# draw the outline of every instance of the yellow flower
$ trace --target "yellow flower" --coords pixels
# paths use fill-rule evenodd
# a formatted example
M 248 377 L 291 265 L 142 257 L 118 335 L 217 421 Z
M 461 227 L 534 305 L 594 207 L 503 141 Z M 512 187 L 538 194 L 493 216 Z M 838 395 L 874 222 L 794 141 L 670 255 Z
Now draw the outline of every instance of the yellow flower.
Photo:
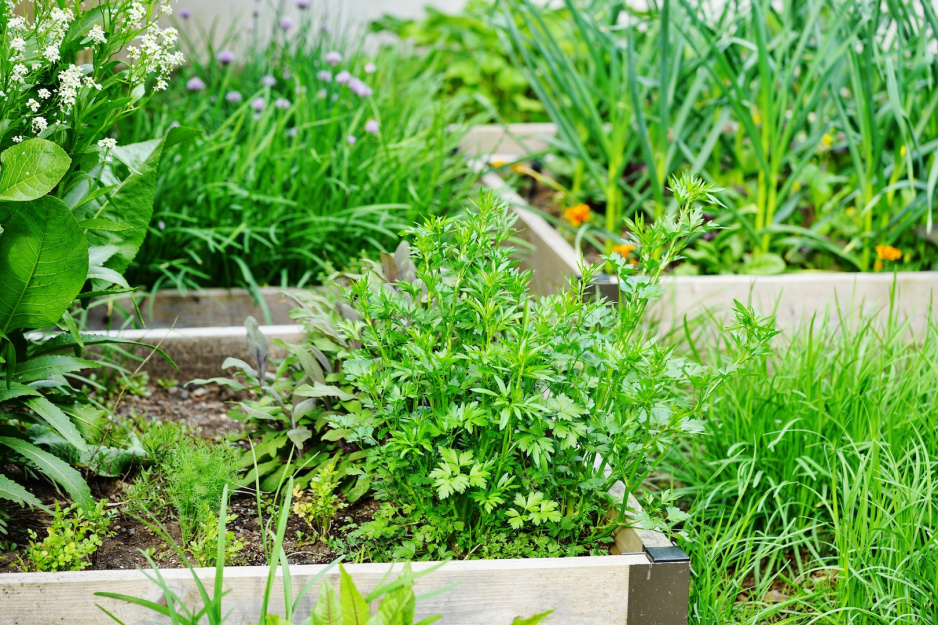
M 889 245 L 879 245 L 875 247 L 877 256 L 880 261 L 896 261 L 903 257 L 901 250 Z
M 579 227 L 581 224 L 589 221 L 591 215 L 591 211 L 588 205 L 582 203 L 575 206 L 566 208 L 564 212 L 564 219 L 574 227 Z
M 519 174 L 525 174 L 530 170 L 524 164 L 520 163 L 515 163 L 510 168 L 512 172 Z
M 492 159 L 490 162 L 490 166 L 494 168 L 499 168 L 503 167 L 506 163 L 504 160 L 500 159 Z
M 902 145 L 900 148 L 900 158 L 904 158 L 906 154 L 907 150 L 905 145 Z
M 754 124 L 759 125 L 762 123 L 762 118 L 760 114 L 758 113 L 754 113 L 752 119 Z
M 792 187 L 794 192 L 800 191 L 802 187 L 801 182 L 797 180 L 793 183 Z
M 612 247 L 612 252 L 620 255 L 625 258 L 635 249 L 634 246 L 627 244 L 619 244 Z
M 882 260 L 876 260 L 874 264 L 874 272 L 878 272 L 882 271 L 884 265 Z
M 821 144 L 824 149 L 829 149 L 832 145 L 833 140 L 829 133 L 825 133 L 821 139 Z

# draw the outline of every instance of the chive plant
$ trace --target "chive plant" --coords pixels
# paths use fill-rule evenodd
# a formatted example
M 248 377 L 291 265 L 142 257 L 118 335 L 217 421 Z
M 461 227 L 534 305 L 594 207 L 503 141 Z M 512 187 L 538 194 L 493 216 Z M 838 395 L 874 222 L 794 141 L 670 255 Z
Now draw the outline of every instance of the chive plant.
M 417 59 L 390 45 L 368 56 L 347 37 L 333 34 L 306 11 L 302 22 L 287 32 L 276 33 L 268 43 L 257 38 L 243 46 L 229 45 L 237 53 L 212 47 L 210 37 L 193 44 L 189 56 L 198 60 L 186 68 L 176 87 L 149 112 L 120 127 L 121 137 L 134 137 L 179 123 L 202 128 L 203 139 L 171 154 L 159 181 L 155 213 L 141 262 L 132 267 L 131 283 L 154 287 L 300 285 L 316 282 L 318 275 L 346 266 L 364 253 L 374 254 L 395 240 L 400 230 L 423 215 L 444 213 L 452 207 L 452 199 L 473 182 L 469 167 L 455 153 L 462 130 L 459 102 L 438 100 L 443 76 L 432 55 Z
M 938 353 L 938 327 L 929 313 L 926 330 L 916 334 L 889 309 L 877 317 L 839 312 L 812 321 L 776 343 L 777 352 L 749 362 L 744 374 L 721 388 L 705 426 L 705 443 L 688 446 L 670 458 L 667 470 L 691 503 L 692 523 L 684 528 L 696 538 L 687 544 L 694 566 L 692 607 L 697 622 L 898 623 L 934 622 L 938 615 L 938 435 L 934 426 L 938 413 L 934 368 Z M 728 364 L 731 355 L 717 334 L 691 332 L 690 351 L 713 367 Z

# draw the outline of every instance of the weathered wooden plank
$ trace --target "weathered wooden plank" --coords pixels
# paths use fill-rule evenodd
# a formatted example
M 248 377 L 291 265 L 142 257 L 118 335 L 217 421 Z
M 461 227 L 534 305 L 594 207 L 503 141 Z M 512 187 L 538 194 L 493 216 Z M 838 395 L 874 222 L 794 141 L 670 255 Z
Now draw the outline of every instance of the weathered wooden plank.
M 255 316 L 261 323 L 265 322 L 264 311 L 251 293 L 243 289 L 210 288 L 202 290 L 165 290 L 136 297 L 146 328 L 181 328 L 242 326 L 247 316 Z M 126 326 L 131 328 L 139 326 L 130 293 L 98 302 L 87 314 L 87 326 L 93 330 L 121 329 Z M 289 314 L 296 304 L 287 294 L 302 291 L 302 289 L 286 289 L 267 287 L 258 290 L 271 315 L 271 325 L 286 325 L 292 323 Z
M 455 625 L 508 625 L 514 618 L 552 609 L 556 610 L 548 622 L 558 624 L 633 625 L 627 620 L 630 570 L 637 565 L 647 575 L 648 558 L 642 554 L 587 557 L 515 560 L 484 560 L 451 562 L 417 581 L 415 591 L 418 595 L 457 584 L 449 591 L 419 602 L 418 618 L 443 613 L 443 623 Z M 153 613 L 135 606 L 93 596 L 98 591 L 122 593 L 158 600 L 162 594 L 140 571 L 98 571 L 48 574 L 9 574 L 0 576 L 0 622 L 12 625 L 33 625 L 40 623 L 79 625 L 94 625 L 110 622 L 94 604 L 98 603 L 129 624 L 154 621 Z M 225 570 L 225 611 L 231 613 L 229 625 L 256 623 L 268 571 L 267 567 L 234 567 Z M 346 567 L 364 593 L 378 585 L 391 567 L 384 564 L 351 564 Z M 162 571 L 164 578 L 190 607 L 202 605 L 188 571 L 176 569 Z M 294 593 L 324 566 L 292 566 Z M 271 604 L 282 615 L 282 581 L 278 574 Z M 313 591 L 300 602 L 299 614 L 309 614 L 317 595 Z M 214 569 L 198 569 L 199 577 L 209 586 L 214 578 Z M 326 576 L 337 587 L 337 569 Z M 414 563 L 414 570 L 423 570 L 433 563 Z
M 162 328 L 142 330 L 129 330 L 97 333 L 159 346 L 176 364 L 178 371 L 170 366 L 163 358 L 156 355 L 152 356 L 143 369 L 153 376 L 164 376 L 187 382 L 193 379 L 223 376 L 227 373 L 220 367 L 226 358 L 233 357 L 252 362 L 254 357 L 249 348 L 246 331 L 243 326 L 172 329 Z M 290 343 L 301 343 L 305 337 L 304 328 L 299 325 L 260 326 L 268 341 L 280 339 Z M 275 358 L 284 357 L 286 351 L 271 344 L 270 355 Z M 149 350 L 140 347 L 128 350 L 140 357 L 145 357 Z M 134 370 L 138 363 L 129 360 L 124 366 Z

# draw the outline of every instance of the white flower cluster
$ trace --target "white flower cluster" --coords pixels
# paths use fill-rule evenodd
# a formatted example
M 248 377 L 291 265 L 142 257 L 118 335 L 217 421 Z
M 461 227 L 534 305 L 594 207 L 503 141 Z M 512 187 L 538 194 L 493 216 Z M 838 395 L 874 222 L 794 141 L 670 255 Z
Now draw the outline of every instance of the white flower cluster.
M 128 47 L 127 51 L 133 67 L 142 72 L 141 81 L 144 76 L 154 73 L 158 76 L 154 88 L 158 91 L 166 89 L 168 85 L 167 79 L 173 70 L 184 62 L 183 54 L 176 49 L 178 38 L 178 31 L 170 27 L 162 29 L 155 23 L 151 23 L 146 29 L 140 40 L 139 46 Z
M 103 89 L 96 81 L 97 67 L 76 65 L 71 59 L 63 59 L 61 47 L 72 23 L 84 14 L 80 2 L 61 3 L 56 0 L 37 0 L 33 3 L 32 20 L 13 14 L 20 0 L 1 0 L 7 7 L 0 24 L 7 46 L 6 77 L 0 70 L 0 84 L 18 86 L 17 95 L 26 115 L 21 118 L 36 135 L 45 132 L 50 126 L 64 121 L 64 117 L 71 114 L 85 92 Z M 132 67 L 125 74 L 124 83 L 137 88 L 151 75 L 156 74 L 155 90 L 166 89 L 170 73 L 184 62 L 183 53 L 177 51 L 178 33 L 174 28 L 161 29 L 156 22 L 160 16 L 173 13 L 168 0 L 158 7 L 156 0 L 142 0 L 122 4 L 110 35 L 114 41 L 125 42 L 136 36 L 135 46 L 125 48 Z M 88 47 L 109 44 L 109 36 L 101 24 L 95 24 L 88 31 L 82 45 Z M 30 84 L 38 82 L 38 76 L 55 75 L 54 85 Z

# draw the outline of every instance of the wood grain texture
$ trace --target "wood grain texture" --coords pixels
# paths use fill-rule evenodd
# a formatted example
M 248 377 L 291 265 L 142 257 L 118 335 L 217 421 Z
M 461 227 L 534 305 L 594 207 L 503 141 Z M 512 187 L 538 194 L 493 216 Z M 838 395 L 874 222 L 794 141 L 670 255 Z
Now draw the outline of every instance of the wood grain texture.
M 449 563 L 415 583 L 415 591 L 418 595 L 455 585 L 452 589 L 418 603 L 418 619 L 435 614 L 444 614 L 443 623 L 454 625 L 509 625 L 514 618 L 552 609 L 556 610 L 546 622 L 558 625 L 633 625 L 627 621 L 629 576 L 632 566 L 646 571 L 650 560 L 642 554 L 570 558 L 460 561 Z M 129 625 L 155 621 L 153 613 L 139 607 L 93 596 L 98 591 L 122 593 L 158 600 L 161 592 L 139 571 L 11 574 L 0 576 L 0 623 L 11 625 L 65 624 L 70 625 L 96 625 L 110 622 L 95 604 L 99 603 Z M 225 610 L 232 613 L 228 625 L 241 625 L 256 622 L 268 570 L 264 567 L 232 567 L 225 571 Z M 165 579 L 190 607 L 202 605 L 188 571 L 178 569 L 161 571 Z M 375 587 L 392 567 L 385 564 L 353 564 L 346 567 L 364 593 Z M 291 568 L 295 592 L 324 566 L 295 566 Z M 278 575 L 271 604 L 282 615 L 282 581 Z M 298 613 L 308 615 L 317 593 L 312 592 L 301 601 Z M 209 586 L 214 578 L 214 569 L 198 569 L 199 577 Z M 338 573 L 335 569 L 326 577 L 337 587 Z M 415 563 L 414 570 L 424 569 L 433 563 Z

